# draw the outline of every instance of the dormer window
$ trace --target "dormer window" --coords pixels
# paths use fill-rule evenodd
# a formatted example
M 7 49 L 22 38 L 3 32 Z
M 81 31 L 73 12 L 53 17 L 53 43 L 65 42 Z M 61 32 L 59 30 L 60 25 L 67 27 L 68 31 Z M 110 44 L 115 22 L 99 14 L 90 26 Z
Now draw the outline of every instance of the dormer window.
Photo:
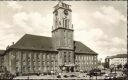
M 69 27 L 68 26 L 68 20 L 66 18 L 65 23 L 65 28 Z

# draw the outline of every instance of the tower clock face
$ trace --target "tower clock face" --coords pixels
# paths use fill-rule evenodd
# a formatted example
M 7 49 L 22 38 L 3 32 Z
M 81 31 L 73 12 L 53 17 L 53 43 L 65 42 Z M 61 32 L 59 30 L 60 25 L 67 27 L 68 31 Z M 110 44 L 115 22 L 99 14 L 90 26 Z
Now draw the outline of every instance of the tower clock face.
M 67 15 L 68 15 L 68 10 L 64 10 L 64 14 Z

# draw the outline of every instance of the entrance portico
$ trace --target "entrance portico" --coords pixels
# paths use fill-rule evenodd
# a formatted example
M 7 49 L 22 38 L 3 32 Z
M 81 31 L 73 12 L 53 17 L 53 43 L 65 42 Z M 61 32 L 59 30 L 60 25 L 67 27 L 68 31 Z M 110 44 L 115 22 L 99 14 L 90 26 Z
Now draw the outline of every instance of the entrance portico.
M 64 65 L 60 66 L 60 68 L 62 71 L 63 72 L 74 72 L 75 70 L 75 65 L 73 64 L 67 64 L 69 65 Z

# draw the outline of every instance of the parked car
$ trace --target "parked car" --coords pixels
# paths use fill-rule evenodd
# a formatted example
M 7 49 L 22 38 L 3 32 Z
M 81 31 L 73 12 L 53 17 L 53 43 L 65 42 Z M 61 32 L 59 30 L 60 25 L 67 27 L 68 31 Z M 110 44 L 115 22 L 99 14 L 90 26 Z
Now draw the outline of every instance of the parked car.
M 44 76 L 44 74 L 40 74 L 40 76 Z
M 43 75 L 41 76 L 46 75 L 54 75 L 56 73 L 47 72 L 43 72 L 43 74 L 40 73 L 40 75 Z
M 80 70 L 81 73 L 83 73 L 83 70 Z
M 101 74 L 101 70 L 99 69 L 94 69 L 90 70 L 87 74 L 87 75 L 96 76 L 100 76 Z
M 101 76 L 105 74 L 105 72 L 101 72 L 100 76 L 101 74 Z
M 86 69 L 85 71 L 84 69 L 83 73 L 87 73 Z
M 75 75 L 70 75 L 70 77 L 78 77 Z
M 116 79 L 117 77 L 117 73 L 111 73 L 107 75 L 105 75 L 105 80 L 112 79 Z
M 57 75 L 57 78 L 61 78 L 61 76 L 59 75 Z
M 68 78 L 70 76 L 65 75 L 62 77 Z

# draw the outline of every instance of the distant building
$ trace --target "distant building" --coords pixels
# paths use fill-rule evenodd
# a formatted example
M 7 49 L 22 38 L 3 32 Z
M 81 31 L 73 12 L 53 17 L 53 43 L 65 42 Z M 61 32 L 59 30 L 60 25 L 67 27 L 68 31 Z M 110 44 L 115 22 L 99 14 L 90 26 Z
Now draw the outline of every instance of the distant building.
M 3 72 L 4 64 L 4 54 L 5 50 L 0 50 L 0 73 Z
M 111 57 L 107 56 L 105 59 L 104 67 L 107 68 L 111 67 L 109 66 L 110 62 L 109 64 L 110 60 L 109 58 Z
M 98 59 L 97 68 L 101 70 L 104 69 L 104 65 L 102 61 L 102 59 L 100 59 L 99 61 Z
M 74 41 L 73 38 L 74 31 L 73 28 L 71 16 L 72 14 L 71 15 L 72 10 L 70 9 L 70 5 L 66 4 L 62 2 L 60 2 L 54 7 L 53 16 L 53 22 L 52 33 L 52 37 L 50 37 L 40 36 L 27 34 L 22 37 L 19 41 L 11 46 L 6 50 L 5 59 L 4 58 L 5 65 L 10 72 L 13 73 L 19 73 L 23 74 L 32 73 L 40 73 L 53 71 L 56 72 L 60 72 L 64 71 L 65 72 L 69 72 L 89 70 L 93 68 L 97 68 L 97 53 L 96 53 L 92 50 L 82 43 L 78 41 Z
M 106 64 L 108 68 L 114 67 L 118 67 L 116 66 L 120 65 L 124 66 L 127 62 L 127 54 L 118 54 L 114 56 L 110 56 L 105 59 L 105 64 Z

